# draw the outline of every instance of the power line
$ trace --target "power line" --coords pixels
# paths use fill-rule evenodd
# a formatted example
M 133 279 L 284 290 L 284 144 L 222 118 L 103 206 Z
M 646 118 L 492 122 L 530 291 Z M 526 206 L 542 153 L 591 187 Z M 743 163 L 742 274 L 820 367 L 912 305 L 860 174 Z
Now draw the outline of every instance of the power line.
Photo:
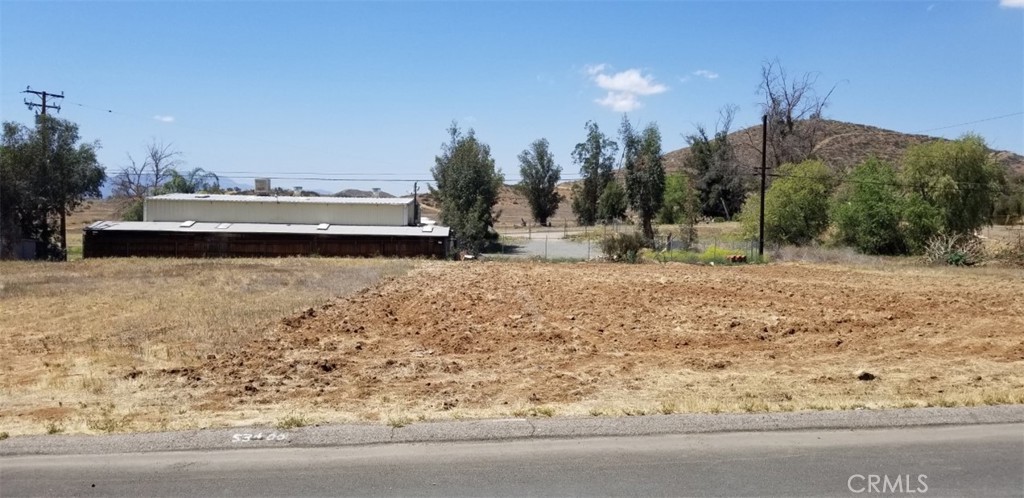
M 356 178 L 332 177 L 318 176 L 282 176 L 268 175 L 264 173 L 259 173 L 251 175 L 225 174 L 214 172 L 220 178 L 236 181 L 258 178 L 265 178 L 273 180 L 310 181 L 351 183 L 356 182 L 405 183 L 417 182 L 428 183 L 435 183 L 435 179 L 427 177 L 380 178 L 366 178 L 362 177 Z M 517 183 L 523 179 L 520 178 L 505 178 L 505 182 Z M 571 179 L 561 179 L 564 181 L 574 181 Z
M 888 186 L 907 189 L 920 189 L 937 190 L 938 186 L 928 185 L 923 183 L 891 182 L 847 178 L 838 178 L 831 176 L 772 173 L 768 175 L 774 178 L 792 178 L 805 179 L 826 182 L 836 182 L 840 184 L 854 184 Z M 948 181 L 962 190 L 975 191 L 985 191 L 1010 195 L 1024 193 L 1024 187 L 1018 188 L 1003 186 L 998 187 L 988 184 L 978 182 Z M 744 176 L 756 176 L 760 173 L 743 173 Z
M 433 177 L 423 176 L 417 176 L 414 172 L 410 177 L 408 173 L 346 173 L 310 172 L 260 171 L 212 171 L 220 176 L 258 177 L 276 179 L 291 179 L 330 180 L 361 181 L 434 181 Z M 560 181 L 571 181 L 583 179 L 583 175 L 573 174 L 560 177 Z M 504 176 L 505 181 L 515 181 L 522 180 L 521 176 Z
M 168 124 L 172 124 L 177 127 L 205 133 L 214 133 L 226 137 L 273 145 L 280 147 L 285 147 L 297 149 L 307 149 L 308 147 L 295 144 L 274 141 L 248 135 L 236 134 L 226 132 L 222 129 L 197 127 L 185 124 L 176 121 Z M 118 115 L 151 122 L 153 121 L 153 117 L 147 117 L 134 114 L 121 112 L 113 109 L 95 106 L 79 102 L 71 101 L 67 101 L 68 104 L 105 113 Z M 342 154 L 334 154 L 337 156 L 363 162 L 375 162 L 380 163 L 380 159 L 371 159 L 357 156 Z M 392 167 L 396 164 L 390 164 Z
M 922 133 L 952 128 L 985 122 L 1016 116 L 1024 115 L 1024 111 L 1018 111 L 1018 112 L 997 116 L 986 118 L 968 122 L 945 126 L 916 131 L 911 133 Z

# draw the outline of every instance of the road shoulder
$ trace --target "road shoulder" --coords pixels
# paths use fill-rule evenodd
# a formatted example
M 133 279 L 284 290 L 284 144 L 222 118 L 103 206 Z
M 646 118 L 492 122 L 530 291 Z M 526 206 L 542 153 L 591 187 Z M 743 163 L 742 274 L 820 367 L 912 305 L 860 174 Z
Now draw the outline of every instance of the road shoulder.
M 1024 423 L 1024 404 L 965 408 L 930 408 L 746 414 L 690 414 L 626 417 L 495 419 L 414 423 L 403 427 L 376 425 L 327 425 L 281 430 L 270 427 L 244 427 L 175 432 L 119 434 L 94 436 L 72 435 L 19 436 L 0 441 L 0 456 L 33 455 L 96 454 L 267 448 L 271 447 L 313 447 L 468 441 L 486 441 L 658 435 L 667 434 L 701 434 L 731 432 L 868 429 L 954 425 Z

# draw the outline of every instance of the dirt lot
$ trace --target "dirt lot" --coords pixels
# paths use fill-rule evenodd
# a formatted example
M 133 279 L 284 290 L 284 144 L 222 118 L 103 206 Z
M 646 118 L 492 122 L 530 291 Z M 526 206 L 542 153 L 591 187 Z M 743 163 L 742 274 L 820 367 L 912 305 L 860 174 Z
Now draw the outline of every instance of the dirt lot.
M 147 310 L 146 316 L 133 315 L 132 302 L 116 308 L 96 300 L 97 287 L 80 288 L 80 302 L 71 296 L 32 323 L 21 313 L 27 296 L 46 296 L 47 283 L 8 285 L 2 298 L 3 400 L 0 404 L 0 428 L 15 433 L 49 430 L 90 431 L 177 428 L 248 423 L 292 423 L 364 420 L 400 424 L 435 418 L 570 415 L 596 416 L 693 411 L 774 411 L 1024 403 L 1024 272 L 986 269 L 851 267 L 832 265 L 784 264 L 720 267 L 673 264 L 644 265 L 424 262 L 410 274 L 291 316 L 272 301 L 288 293 L 270 293 L 252 281 L 279 275 L 256 267 L 221 268 L 246 272 L 240 287 L 262 288 L 245 314 L 217 315 L 226 302 L 204 304 L 184 297 Z M 234 288 L 208 276 L 222 263 L 207 262 L 206 279 L 213 288 Z M 162 275 L 179 275 L 192 268 L 172 265 Z M 853 373 L 863 368 L 878 378 L 859 381 Z M 286 316 L 270 324 L 254 317 Z M 133 285 L 153 285 L 138 275 Z
M 83 339 L 71 333 L 50 340 L 24 332 L 49 328 L 2 318 L 3 348 L 15 357 L 4 369 L 1 429 L 41 433 L 55 419 L 68 430 L 105 431 L 99 420 L 112 419 L 116 431 L 249 423 L 294 424 L 340 421 L 370 421 L 400 425 L 418 420 L 443 418 L 570 415 L 593 416 L 675 412 L 773 411 L 1024 403 L 1024 271 L 787 264 L 725 267 L 647 264 L 643 265 L 431 262 L 365 291 L 265 324 L 224 321 L 232 339 L 206 348 L 151 341 L 163 329 L 157 324 L 141 335 L 117 324 L 120 312 L 107 309 L 102 318 L 79 306 L 63 312 L 109 323 Z M 111 361 L 83 376 L 77 367 L 54 371 L 47 363 L 77 364 L 74 358 L 46 352 L 66 341 L 84 342 L 95 356 L 134 346 L 149 336 L 148 346 L 129 361 Z M 92 382 L 98 382 L 96 398 L 115 401 L 106 413 L 87 410 Z M 863 368 L 878 378 L 859 381 L 853 373 Z M 178 355 L 167 352 L 182 347 L 191 353 Z
M 203 408 L 217 410 L 236 404 L 275 404 L 283 398 L 306 399 L 311 410 L 339 410 L 373 420 L 383 417 L 494 416 L 532 414 L 620 414 L 680 411 L 782 410 L 1024 402 L 1024 274 L 918 270 L 891 271 L 795 265 L 718 268 L 680 265 L 540 264 L 431 264 L 402 279 L 283 323 L 276 333 L 252 344 L 249 350 L 230 353 L 202 367 L 216 384 Z M 856 380 L 854 371 L 864 368 L 879 377 L 872 381 Z

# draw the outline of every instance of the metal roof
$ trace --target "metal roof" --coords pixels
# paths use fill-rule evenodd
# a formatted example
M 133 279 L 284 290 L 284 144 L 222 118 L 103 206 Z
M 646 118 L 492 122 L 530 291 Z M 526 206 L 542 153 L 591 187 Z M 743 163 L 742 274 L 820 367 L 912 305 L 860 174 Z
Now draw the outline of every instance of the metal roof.
M 391 236 L 414 237 L 449 237 L 450 227 L 434 226 L 431 232 L 426 231 L 420 226 L 376 226 L 330 225 L 324 229 L 321 224 L 224 223 L 216 222 L 145 222 L 99 221 L 84 229 L 90 231 L 134 231 L 157 232 L 210 233 L 246 233 L 303 234 L 352 236 Z
M 332 197 L 257 196 L 253 195 L 199 194 L 190 194 L 175 193 L 149 197 L 152 199 L 178 201 L 201 201 L 224 202 L 259 203 L 317 204 L 369 205 L 407 205 L 413 203 L 414 198 Z

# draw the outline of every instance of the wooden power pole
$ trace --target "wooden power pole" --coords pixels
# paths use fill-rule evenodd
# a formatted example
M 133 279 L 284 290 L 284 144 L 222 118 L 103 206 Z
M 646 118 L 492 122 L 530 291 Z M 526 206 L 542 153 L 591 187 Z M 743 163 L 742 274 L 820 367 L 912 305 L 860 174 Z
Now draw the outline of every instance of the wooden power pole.
M 67 204 L 67 188 L 66 179 L 67 175 L 66 166 L 62 162 L 62 168 L 60 181 L 61 189 L 60 219 L 61 245 L 62 258 L 67 262 L 66 206 Z M 61 108 L 59 105 L 52 105 L 47 103 L 48 98 L 57 99 L 64 99 L 63 91 L 60 95 L 42 91 L 35 91 L 28 87 L 21 93 L 32 94 L 39 98 L 42 102 L 38 103 L 27 100 L 23 101 L 29 109 L 38 109 L 41 115 L 46 116 L 48 109 L 55 109 L 58 113 Z M 49 142 L 47 134 L 47 127 L 45 123 L 43 124 L 44 144 L 47 151 L 45 158 L 48 170 L 49 162 Z
M 765 204 L 766 182 L 766 159 L 767 137 L 768 116 L 765 113 L 762 120 L 762 140 L 761 163 L 760 203 L 759 226 L 759 239 L 758 254 L 760 259 L 763 260 L 764 253 L 765 231 Z
M 47 109 L 54 109 L 59 112 L 61 108 L 60 106 L 48 105 L 47 102 L 48 97 L 62 99 L 64 98 L 63 92 L 59 95 L 43 91 L 39 91 L 31 90 L 29 86 L 27 89 L 21 93 L 31 94 L 35 95 L 41 99 L 41 103 L 31 102 L 27 100 L 24 102 L 30 110 L 35 108 L 39 108 L 39 112 L 43 115 L 46 115 Z

